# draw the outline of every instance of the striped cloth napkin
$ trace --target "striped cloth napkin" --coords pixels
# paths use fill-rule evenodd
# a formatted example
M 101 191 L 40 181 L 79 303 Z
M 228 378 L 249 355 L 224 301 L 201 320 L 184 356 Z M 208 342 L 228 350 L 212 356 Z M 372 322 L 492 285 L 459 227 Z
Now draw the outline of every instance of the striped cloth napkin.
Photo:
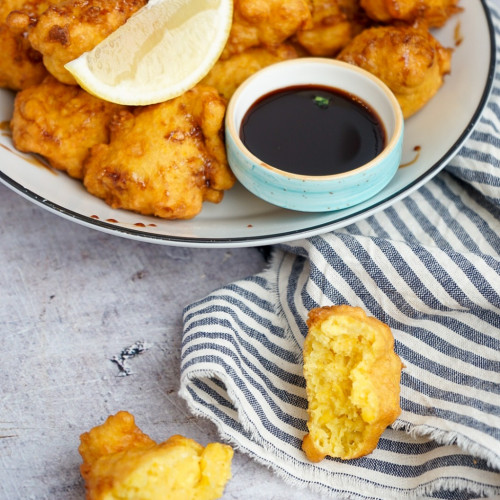
M 324 235 L 274 247 L 269 268 L 260 274 L 234 283 L 185 308 L 180 393 L 195 414 L 214 420 L 223 438 L 272 469 L 290 483 L 341 498 L 365 499 L 448 498 L 457 500 L 500 495 L 500 75 L 497 73 L 490 101 L 475 131 L 448 167 L 420 189 L 384 211 L 355 224 Z M 404 362 L 401 384 L 401 416 L 382 436 L 374 453 L 349 462 L 328 458 L 315 465 L 307 460 L 300 447 L 307 423 L 305 383 L 302 373 L 302 347 L 305 335 L 307 312 L 313 307 L 340 303 L 358 306 L 389 325 L 395 337 L 395 349 Z M 500 10 L 491 5 L 498 40 L 500 36 Z

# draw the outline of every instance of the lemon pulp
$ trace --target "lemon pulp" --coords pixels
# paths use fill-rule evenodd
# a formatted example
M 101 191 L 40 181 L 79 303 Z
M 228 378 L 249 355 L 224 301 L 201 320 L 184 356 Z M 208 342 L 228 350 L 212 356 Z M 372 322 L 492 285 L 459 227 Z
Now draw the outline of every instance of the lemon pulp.
M 144 105 L 164 101 L 179 95 L 195 85 L 205 76 L 217 60 L 225 45 L 231 28 L 233 4 L 232 0 L 151 0 L 124 24 L 93 49 L 67 64 L 67 68 L 81 86 L 96 96 L 109 101 L 129 105 Z

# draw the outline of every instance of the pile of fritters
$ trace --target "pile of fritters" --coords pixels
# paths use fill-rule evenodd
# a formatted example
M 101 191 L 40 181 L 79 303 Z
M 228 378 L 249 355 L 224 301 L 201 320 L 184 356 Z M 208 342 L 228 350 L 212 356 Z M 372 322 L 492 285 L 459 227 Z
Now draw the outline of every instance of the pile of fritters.
M 242 82 L 255 71 L 279 61 L 306 56 L 332 57 L 362 67 L 382 79 L 397 96 L 406 119 L 421 109 L 441 87 L 444 76 L 450 71 L 452 50 L 441 46 L 428 30 L 441 26 L 460 9 L 457 0 L 234 0 L 233 25 L 225 48 L 219 60 L 200 84 L 179 97 L 157 105 L 132 108 L 109 103 L 92 96 L 78 86 L 64 65 L 97 45 L 145 4 L 144 0 L 0 0 L 0 87 L 17 91 L 11 124 L 14 146 L 21 151 L 41 154 L 53 166 L 82 181 L 90 193 L 103 199 L 112 206 L 169 219 L 187 219 L 199 214 L 204 201 L 220 202 L 224 192 L 233 186 L 235 179 L 227 163 L 223 139 L 223 124 L 227 101 Z
M 203 82 L 217 88 L 226 98 L 230 98 L 235 89 L 253 72 L 276 61 L 304 56 L 315 56 L 336 58 L 364 68 L 377 76 L 389 86 L 400 102 L 405 118 L 409 117 L 424 106 L 442 85 L 444 76 L 450 71 L 452 49 L 445 48 L 430 34 L 429 29 L 440 27 L 454 14 L 459 11 L 458 0 L 234 0 L 235 10 L 231 32 L 223 54 Z

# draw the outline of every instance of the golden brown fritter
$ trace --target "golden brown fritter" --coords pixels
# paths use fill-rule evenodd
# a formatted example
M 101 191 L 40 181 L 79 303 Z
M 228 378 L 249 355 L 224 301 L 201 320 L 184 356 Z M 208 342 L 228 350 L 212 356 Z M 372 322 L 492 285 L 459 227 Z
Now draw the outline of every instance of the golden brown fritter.
M 0 0 L 0 22 L 5 22 L 10 13 L 14 11 L 29 16 L 31 23 L 36 23 L 38 16 L 50 6 L 61 0 Z
M 223 59 L 252 47 L 262 46 L 270 48 L 275 48 L 287 40 L 299 30 L 309 26 L 311 22 L 311 11 L 309 0 L 234 0 L 234 7 L 233 22 L 228 41 L 222 55 Z
M 303 353 L 309 418 L 307 424 L 309 432 L 303 439 L 303 449 L 310 461 L 317 462 L 328 456 L 344 459 L 353 459 L 367 454 L 374 450 L 383 431 L 397 418 L 401 411 L 399 397 L 402 362 L 394 351 L 394 340 L 390 327 L 373 317 L 368 317 L 361 308 L 344 305 L 312 309 L 308 315 L 308 333 L 305 340 Z
M 83 175 L 82 166 L 91 146 L 108 141 L 109 135 L 108 124 L 113 114 L 124 107 L 95 98 L 77 86 L 64 85 L 48 74 L 41 84 L 20 91 L 15 98 L 13 116 L 11 122 L 13 145 L 20 151 L 39 154 L 46 158 L 54 168 L 66 171 L 70 176 L 81 179 Z
M 25 2 L 22 0 L 0 0 L 0 23 L 4 22 L 11 11 L 20 9 Z
M 65 64 L 78 57 L 85 52 L 91 50 L 126 21 L 129 17 L 147 3 L 147 0 L 66 0 L 47 9 L 40 17 L 36 26 L 31 29 L 29 35 L 29 40 L 33 47 L 43 55 L 43 61 L 48 71 L 60 81 L 67 84 L 77 84 L 70 73 L 64 68 Z
M 265 67 L 277 62 L 298 57 L 297 52 L 291 45 L 283 44 L 274 49 L 268 49 L 263 47 L 259 47 L 248 49 L 241 53 L 233 55 L 227 59 L 217 61 L 206 77 L 202 80 L 202 84 L 214 87 L 228 100 L 240 84 L 247 78 L 257 71 Z
M 0 59 L 0 87 L 18 90 L 40 83 L 47 73 L 42 61 L 42 55 L 32 47 L 27 38 L 28 31 L 36 25 L 39 15 L 57 0 L 34 1 L 18 0 L 5 0 L 0 2 L 0 51 L 2 55 Z
M 458 6 L 459 0 L 360 0 L 362 6 L 369 17 L 374 20 L 379 22 L 388 23 L 395 21 L 404 21 L 409 23 L 418 22 L 422 22 L 429 27 L 441 27 L 447 20 L 452 15 L 461 10 Z
M 113 416 L 108 417 L 105 423 L 93 428 L 80 436 L 80 441 L 79 452 L 83 459 L 83 463 L 80 468 L 83 478 L 87 481 L 93 465 L 103 456 L 110 455 L 134 448 L 147 448 L 155 445 L 155 441 L 145 434 L 137 427 L 133 416 L 127 412 L 122 411 Z
M 185 219 L 193 217 L 200 212 L 204 200 L 219 202 L 223 196 L 223 191 L 232 187 L 235 179 L 227 164 L 225 149 L 222 137 L 226 102 L 213 87 L 197 86 L 177 98 L 158 104 L 135 109 L 133 113 L 122 113 L 111 125 L 112 134 L 110 143 L 94 146 L 85 164 L 84 184 L 91 194 L 103 199 L 114 208 L 121 208 L 169 219 Z
M 219 443 L 211 443 L 204 447 L 193 440 L 179 435 L 172 436 L 165 442 L 158 444 L 141 431 L 136 425 L 133 417 L 130 413 L 122 411 L 107 418 L 105 423 L 92 429 L 82 435 L 79 451 L 83 459 L 81 472 L 85 482 L 87 500 L 214 500 L 222 496 L 225 486 L 231 475 L 231 463 L 233 451 L 230 446 Z
M 391 89 L 399 101 L 405 118 L 409 117 L 423 107 L 435 94 L 442 85 L 444 77 L 450 71 L 452 50 L 443 47 L 426 29 L 402 25 L 394 26 L 373 27 L 365 30 L 355 37 L 339 54 L 338 59 L 361 67 L 378 77 Z
M 297 34 L 297 40 L 307 51 L 310 55 L 328 57 L 334 56 L 357 34 L 365 27 L 365 21 L 359 6 L 359 0 L 312 0 L 312 27 L 300 30 Z

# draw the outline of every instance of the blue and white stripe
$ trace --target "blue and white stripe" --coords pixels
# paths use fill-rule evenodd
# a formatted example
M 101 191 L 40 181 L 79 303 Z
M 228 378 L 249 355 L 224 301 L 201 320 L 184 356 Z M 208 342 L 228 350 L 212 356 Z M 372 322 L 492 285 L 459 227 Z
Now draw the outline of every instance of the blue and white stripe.
M 193 412 L 215 421 L 223 437 L 294 484 L 333 494 L 337 498 L 445 498 L 462 499 L 500 495 L 500 73 L 496 74 L 489 104 L 471 137 L 445 170 L 414 193 L 389 208 L 355 224 L 324 235 L 280 245 L 274 249 L 271 265 L 265 272 L 224 287 L 185 309 L 180 394 L 186 399 Z M 390 325 L 395 337 L 395 348 L 405 364 L 401 384 L 401 416 L 384 434 L 373 454 L 351 461 L 326 459 L 318 464 L 309 463 L 300 448 L 307 422 L 305 384 L 302 373 L 302 350 L 308 310 L 314 307 L 341 303 L 356 305 Z M 491 10 L 498 41 L 500 37 L 500 10 L 492 1 Z

